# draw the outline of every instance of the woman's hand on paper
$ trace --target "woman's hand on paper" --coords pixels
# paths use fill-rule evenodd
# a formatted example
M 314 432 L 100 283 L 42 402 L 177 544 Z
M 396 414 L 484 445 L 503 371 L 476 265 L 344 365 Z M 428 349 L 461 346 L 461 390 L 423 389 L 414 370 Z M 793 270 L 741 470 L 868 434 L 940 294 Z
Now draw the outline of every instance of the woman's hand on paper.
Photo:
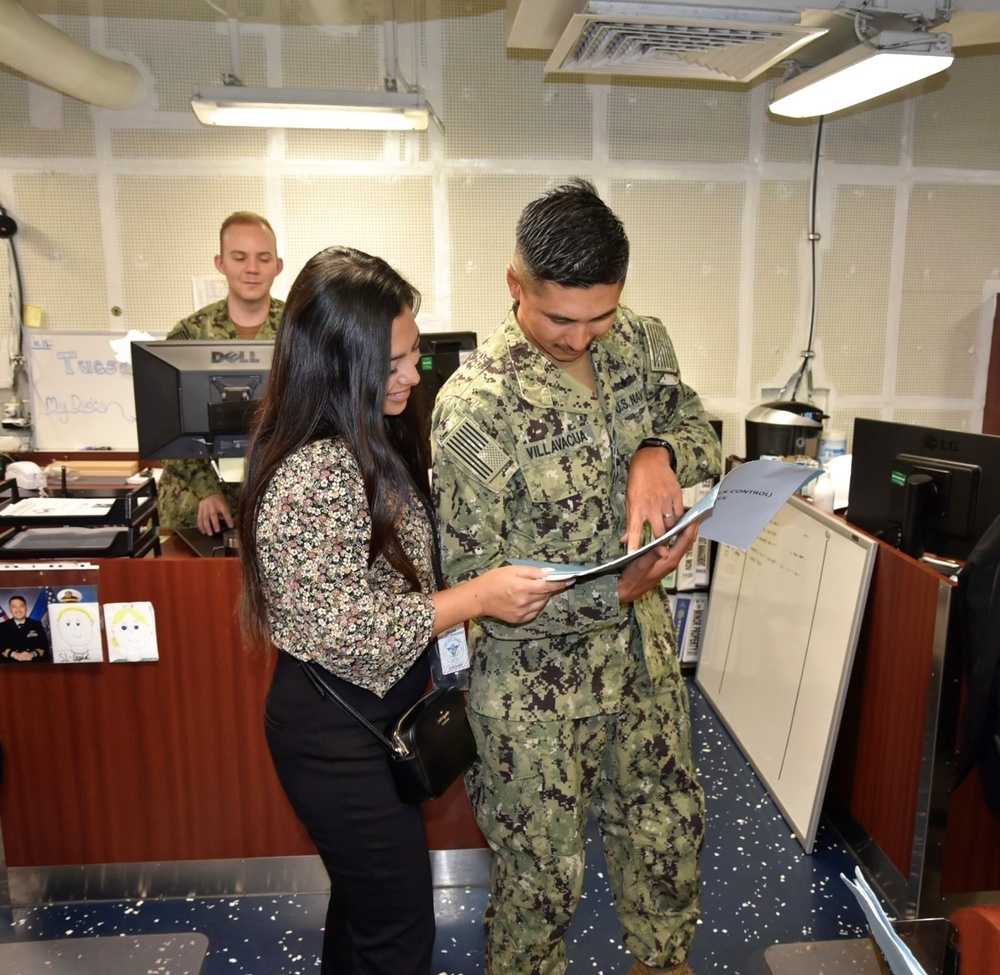
M 671 467 L 669 452 L 661 447 L 647 447 L 636 452 L 630 466 L 626 490 L 626 509 L 627 529 L 621 540 L 625 543 L 627 552 L 632 552 L 642 545 L 644 524 L 649 524 L 653 538 L 659 537 L 672 528 L 684 512 L 682 491 L 676 476 Z
M 698 523 L 694 522 L 666 544 L 656 546 L 627 565 L 619 577 L 618 584 L 619 602 L 624 605 L 632 602 L 656 585 L 677 566 L 696 538 L 698 531 Z
M 432 594 L 435 610 L 433 634 L 438 634 L 461 622 L 479 617 L 491 617 L 513 625 L 530 622 L 536 618 L 551 596 L 570 587 L 575 580 L 548 581 L 549 570 L 533 566 L 506 565 L 485 572 L 475 578 Z
M 548 571 L 534 567 L 510 565 L 496 568 L 485 573 L 473 582 L 481 584 L 481 601 L 483 609 L 475 615 L 489 616 L 514 625 L 530 622 L 537 617 L 551 596 L 568 588 L 575 580 L 547 581 Z

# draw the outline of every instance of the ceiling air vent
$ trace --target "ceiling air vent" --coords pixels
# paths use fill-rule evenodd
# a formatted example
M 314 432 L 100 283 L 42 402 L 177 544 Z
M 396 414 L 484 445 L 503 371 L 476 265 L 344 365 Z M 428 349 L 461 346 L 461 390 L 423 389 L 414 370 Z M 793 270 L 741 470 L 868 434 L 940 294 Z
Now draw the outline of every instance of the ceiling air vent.
M 578 14 L 571 17 L 546 66 L 547 73 L 611 74 L 742 82 L 749 81 L 775 64 L 789 57 L 792 52 L 825 33 L 826 29 L 777 23 L 773 24 L 670 17 L 609 17 L 591 14 Z

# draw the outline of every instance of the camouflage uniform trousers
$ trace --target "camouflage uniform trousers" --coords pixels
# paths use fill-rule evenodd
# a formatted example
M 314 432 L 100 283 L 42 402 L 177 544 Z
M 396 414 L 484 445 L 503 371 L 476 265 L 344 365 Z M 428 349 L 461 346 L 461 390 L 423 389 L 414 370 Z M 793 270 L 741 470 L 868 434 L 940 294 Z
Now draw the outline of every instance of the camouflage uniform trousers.
M 689 705 L 686 689 L 679 676 L 654 693 L 645 677 L 626 690 L 617 713 L 563 721 L 511 722 L 469 712 L 481 757 L 468 775 L 467 784 L 478 823 L 494 852 L 490 899 L 484 915 L 487 975 L 562 975 L 568 967 L 564 937 L 581 895 L 584 876 L 585 828 L 592 802 L 599 817 L 610 883 L 627 950 L 652 968 L 670 967 L 686 960 L 701 909 L 698 859 L 704 838 L 705 798 L 696 778 L 691 753 Z

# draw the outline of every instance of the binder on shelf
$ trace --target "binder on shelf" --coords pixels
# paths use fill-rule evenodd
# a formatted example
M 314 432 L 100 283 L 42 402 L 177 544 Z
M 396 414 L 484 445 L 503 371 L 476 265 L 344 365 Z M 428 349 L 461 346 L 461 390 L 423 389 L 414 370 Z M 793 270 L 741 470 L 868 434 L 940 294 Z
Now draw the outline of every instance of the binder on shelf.
M 670 594 L 670 601 L 677 638 L 679 660 L 682 664 L 694 664 L 698 661 L 708 608 L 708 591 L 689 591 Z
M 699 589 L 707 589 L 710 584 L 710 571 L 712 544 L 709 539 L 699 536 L 685 554 L 680 564 L 662 581 L 662 585 L 671 592 L 682 592 Z M 683 501 L 686 510 L 698 503 L 710 493 L 715 483 L 711 478 L 694 485 L 683 489 Z

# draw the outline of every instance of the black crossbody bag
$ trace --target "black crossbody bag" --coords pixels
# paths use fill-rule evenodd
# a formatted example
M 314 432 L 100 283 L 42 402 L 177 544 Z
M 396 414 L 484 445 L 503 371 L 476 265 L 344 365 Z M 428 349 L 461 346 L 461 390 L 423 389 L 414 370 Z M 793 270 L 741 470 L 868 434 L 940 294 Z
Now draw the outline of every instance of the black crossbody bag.
M 402 801 L 414 804 L 439 797 L 470 767 L 477 757 L 477 745 L 466 712 L 463 692 L 455 687 L 438 687 L 426 694 L 400 717 L 387 735 L 377 729 L 330 686 L 321 668 L 313 662 L 300 661 L 300 666 L 321 697 L 328 697 L 338 704 L 375 738 L 387 753 L 399 797 Z M 432 560 L 437 587 L 444 588 L 438 556 L 436 530 L 428 502 L 417 492 L 427 515 L 432 532 Z
M 418 803 L 440 797 L 456 779 L 468 769 L 477 757 L 477 747 L 466 713 L 463 692 L 455 687 L 436 688 L 423 697 L 401 716 L 387 735 L 377 729 L 330 686 L 318 664 L 302 661 L 300 666 L 321 697 L 328 697 L 338 704 L 375 738 L 387 752 L 400 800 L 409 803 Z

